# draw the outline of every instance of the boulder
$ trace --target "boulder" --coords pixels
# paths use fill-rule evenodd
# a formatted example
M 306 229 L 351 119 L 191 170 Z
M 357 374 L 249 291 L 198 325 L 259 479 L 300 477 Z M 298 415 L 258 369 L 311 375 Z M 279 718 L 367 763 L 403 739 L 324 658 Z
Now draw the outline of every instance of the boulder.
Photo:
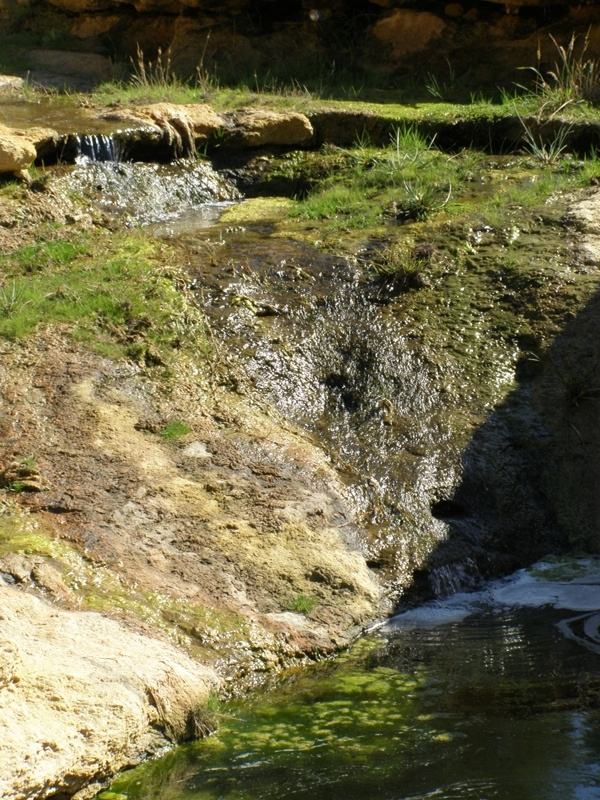
M 228 119 L 230 127 L 227 137 L 227 144 L 239 147 L 284 146 L 300 146 L 308 144 L 312 140 L 314 134 L 312 126 L 308 118 L 303 114 L 291 112 L 284 113 L 262 110 L 247 110 L 232 114 Z
M 4 126 L 0 126 L 0 173 L 10 173 L 22 179 L 26 178 L 26 172 L 29 167 L 35 160 L 37 156 L 37 152 L 33 143 L 24 137 L 19 135 L 14 131 Z
M 27 169 L 39 158 L 48 157 L 51 161 L 55 155 L 60 137 L 58 133 L 52 129 L 36 127 L 23 130 L 16 130 L 0 124 L 0 173 L 11 173 L 22 179 L 27 179 Z
M 27 798 L 66 797 L 81 791 L 80 798 L 93 795 L 103 780 L 171 741 L 183 739 L 197 730 L 198 714 L 211 692 L 220 686 L 215 672 L 197 663 L 170 644 L 136 633 L 121 623 L 92 612 L 65 611 L 0 582 L 0 796 L 8 800 Z
M 380 19 L 373 25 L 372 32 L 377 40 L 391 47 L 393 60 L 401 61 L 406 57 L 423 51 L 433 41 L 440 37 L 447 24 L 439 17 L 427 11 L 418 11 L 401 8 L 397 8 L 388 15 Z

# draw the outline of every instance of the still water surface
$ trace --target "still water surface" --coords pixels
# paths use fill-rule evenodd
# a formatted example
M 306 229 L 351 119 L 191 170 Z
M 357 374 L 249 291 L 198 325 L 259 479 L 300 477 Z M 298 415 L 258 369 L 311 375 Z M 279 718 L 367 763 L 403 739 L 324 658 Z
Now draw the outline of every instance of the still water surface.
M 600 569 L 597 561 L 567 568 L 538 567 L 536 578 L 523 571 L 476 594 L 458 595 L 397 617 L 381 631 L 358 642 L 350 652 L 291 679 L 277 689 L 253 700 L 221 707 L 221 731 L 206 740 L 176 750 L 161 759 L 123 775 L 111 789 L 135 800 L 381 800 L 592 800 L 600 796 Z

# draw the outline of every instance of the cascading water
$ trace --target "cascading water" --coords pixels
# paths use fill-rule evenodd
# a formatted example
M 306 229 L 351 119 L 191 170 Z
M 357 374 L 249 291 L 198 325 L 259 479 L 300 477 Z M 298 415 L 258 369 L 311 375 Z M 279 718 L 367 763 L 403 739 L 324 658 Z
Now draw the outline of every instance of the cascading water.
M 446 539 L 442 557 L 428 569 L 429 595 L 450 596 L 396 617 L 379 637 L 361 641 L 352 653 L 254 703 L 226 709 L 220 734 L 121 779 L 114 788 L 129 798 L 192 800 L 326 799 L 436 800 L 597 800 L 600 796 L 598 717 L 598 573 L 584 569 L 590 591 L 582 597 L 583 582 L 538 576 L 522 573 L 469 596 L 458 591 L 476 587 L 488 573 L 504 568 L 519 545 L 505 520 L 544 527 L 537 496 L 521 477 L 523 443 L 508 423 L 512 407 L 491 409 L 511 388 L 518 354 L 504 307 L 507 290 L 485 260 L 447 264 L 437 286 L 422 285 L 417 303 L 408 293 L 392 306 L 382 302 L 369 277 L 354 262 L 331 256 L 299 241 L 271 237 L 269 224 L 221 229 L 218 244 L 205 238 L 198 249 L 198 230 L 169 223 L 160 227 L 162 235 L 192 238 L 189 253 L 214 247 L 214 258 L 199 260 L 194 278 L 211 323 L 239 390 L 264 399 L 319 440 L 347 482 L 360 526 L 370 534 L 368 557 L 372 568 L 389 567 L 402 588 L 438 541 Z M 536 446 L 546 433 L 525 408 L 525 390 L 515 390 L 513 402 Z M 456 494 L 467 442 L 475 491 Z M 491 547 L 493 532 L 504 525 L 506 532 Z M 483 400 L 472 387 L 492 387 Z M 90 182 L 86 190 L 109 193 L 104 188 Z M 473 498 L 485 500 L 476 517 Z
M 75 159 L 75 164 L 82 164 L 112 162 L 120 162 L 125 160 L 125 147 L 124 143 L 113 135 L 99 134 L 83 134 L 74 136 L 76 152 Z
M 119 143 L 107 137 L 86 137 L 89 152 L 99 157 L 91 158 L 82 154 L 80 160 L 70 172 L 57 181 L 58 187 L 81 196 L 91 205 L 109 214 L 128 217 L 132 224 L 146 224 L 178 216 L 191 209 L 203 211 L 211 204 L 218 204 L 221 211 L 227 204 L 240 199 L 239 192 L 232 183 L 214 170 L 208 162 L 200 160 L 182 160 L 169 164 L 128 163 L 117 159 L 102 159 L 102 155 L 118 155 Z
M 492 525 L 480 523 L 472 511 L 473 503 L 463 506 L 450 500 L 463 473 L 461 453 L 467 441 L 459 430 L 469 432 L 483 420 L 482 407 L 474 406 L 468 384 L 476 381 L 496 398 L 513 379 L 514 344 L 492 331 L 500 310 L 485 300 L 492 313 L 487 317 L 465 291 L 474 273 L 449 262 L 445 269 L 445 293 L 467 299 L 459 313 L 440 304 L 440 287 L 426 286 L 389 305 L 361 266 L 292 240 L 265 237 L 264 227 L 227 234 L 214 269 L 202 265 L 197 269 L 203 300 L 215 334 L 222 340 L 224 351 L 234 347 L 236 375 L 246 389 L 271 402 L 288 418 L 318 437 L 345 478 L 361 529 L 368 532 L 367 560 L 370 566 L 384 571 L 392 591 L 404 589 L 440 542 L 449 540 L 442 562 L 430 565 L 421 596 L 441 595 L 476 586 L 484 577 L 512 569 L 517 563 L 495 565 L 495 549 L 487 544 L 496 534 Z M 513 526 L 527 525 L 527 514 L 542 516 L 531 486 L 510 487 L 507 480 L 521 468 L 503 463 L 514 458 L 506 425 L 478 463 L 479 474 L 496 468 L 496 494 L 509 493 L 527 508 L 521 518 L 510 521 Z M 511 528 L 504 517 L 505 534 L 508 539 Z

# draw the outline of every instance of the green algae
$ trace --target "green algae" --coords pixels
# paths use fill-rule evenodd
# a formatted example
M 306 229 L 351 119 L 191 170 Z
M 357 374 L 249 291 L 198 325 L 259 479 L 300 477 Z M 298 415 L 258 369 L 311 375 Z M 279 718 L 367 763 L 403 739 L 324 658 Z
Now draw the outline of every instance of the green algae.
M 583 648 L 573 649 L 554 624 L 561 613 L 547 609 L 513 612 L 490 609 L 460 622 L 397 630 L 388 640 L 370 636 L 337 659 L 318 665 L 308 673 L 288 675 L 277 689 L 251 699 L 219 706 L 220 730 L 210 738 L 179 748 L 160 759 L 120 775 L 111 788 L 133 800 L 215 800 L 219 798 L 253 800 L 328 798 L 336 800 L 370 797 L 422 800 L 429 797 L 482 798 L 526 798 L 542 796 L 557 800 L 572 795 L 575 785 L 595 785 L 597 754 L 597 700 L 590 700 L 589 685 L 598 686 L 595 654 Z
M 292 205 L 292 201 L 288 198 L 274 197 L 259 197 L 247 199 L 225 210 L 220 219 L 221 224 L 228 226 L 249 224 L 260 222 L 269 222 L 284 218 Z
M 535 578 L 546 581 L 561 582 L 568 582 L 583 578 L 589 575 L 597 576 L 600 565 L 600 559 L 596 558 L 584 559 L 574 556 L 550 556 L 529 569 L 529 573 Z

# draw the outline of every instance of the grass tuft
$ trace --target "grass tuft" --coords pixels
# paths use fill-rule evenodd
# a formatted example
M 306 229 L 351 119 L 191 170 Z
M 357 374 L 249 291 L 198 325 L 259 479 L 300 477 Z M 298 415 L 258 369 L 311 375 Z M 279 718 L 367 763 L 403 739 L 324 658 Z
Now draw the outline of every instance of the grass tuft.
M 176 420 L 172 420 L 160 432 L 161 437 L 166 440 L 171 440 L 180 438 L 191 432 L 191 428 L 186 424 Z
M 43 241 L 0 257 L 0 273 L 7 277 L 0 291 L 0 336 L 14 341 L 29 336 L 40 326 L 55 325 L 67 326 L 73 336 L 95 350 L 114 357 L 128 357 L 148 365 L 165 363 L 173 350 L 184 348 L 203 349 L 205 344 L 203 318 L 185 289 L 185 282 L 175 267 L 165 267 L 165 261 L 172 255 L 166 245 L 147 240 L 142 234 L 125 233 L 118 235 L 106 233 L 92 236 L 84 234 L 71 241 Z

